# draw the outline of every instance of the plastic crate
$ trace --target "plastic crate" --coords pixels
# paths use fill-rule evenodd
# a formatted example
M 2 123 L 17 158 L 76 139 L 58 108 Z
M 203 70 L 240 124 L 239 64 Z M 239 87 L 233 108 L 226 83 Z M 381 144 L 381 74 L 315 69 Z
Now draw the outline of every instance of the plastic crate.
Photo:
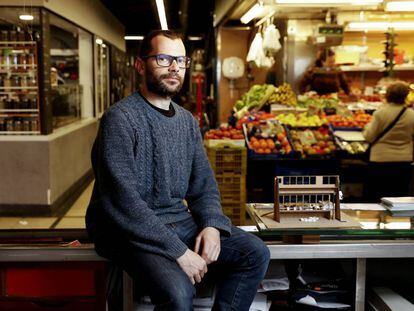
M 215 175 L 229 173 L 245 175 L 247 170 L 247 152 L 245 147 L 241 148 L 207 148 L 207 155 Z
M 222 204 L 223 213 L 228 217 L 231 219 L 233 225 L 245 225 L 246 216 L 245 215 L 246 211 L 245 210 L 245 204 Z
M 243 225 L 245 222 L 246 189 L 246 175 L 237 174 L 229 173 L 224 174 L 217 174 L 216 177 L 221 197 L 221 203 L 224 214 L 230 218 L 233 224 L 238 225 Z

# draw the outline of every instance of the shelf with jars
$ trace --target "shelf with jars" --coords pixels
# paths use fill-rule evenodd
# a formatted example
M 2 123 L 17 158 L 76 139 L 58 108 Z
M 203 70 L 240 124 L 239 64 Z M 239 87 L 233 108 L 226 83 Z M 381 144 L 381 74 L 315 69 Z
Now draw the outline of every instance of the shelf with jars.
M 31 34 L 22 30 L 6 30 L 4 29 L 0 31 L 0 134 L 16 135 L 29 134 L 40 134 L 40 125 L 38 73 L 38 68 L 37 63 L 38 47 L 37 42 L 31 40 Z

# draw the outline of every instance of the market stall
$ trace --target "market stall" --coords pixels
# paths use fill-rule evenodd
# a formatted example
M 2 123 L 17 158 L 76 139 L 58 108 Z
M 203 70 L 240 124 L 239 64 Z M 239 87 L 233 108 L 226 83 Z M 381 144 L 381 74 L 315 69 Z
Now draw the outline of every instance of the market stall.
M 368 5 L 353 3 L 309 3 L 297 1 L 273 2 L 265 1 L 256 5 L 244 3 L 224 17 L 217 29 L 219 46 L 218 59 L 230 61 L 231 57 L 237 57 L 245 61 L 246 72 L 244 77 L 231 80 L 222 78 L 219 82 L 220 121 L 229 123 L 234 129 L 243 131 L 247 153 L 247 202 L 268 202 L 273 200 L 272 181 L 275 175 L 335 174 L 341 176 L 341 188 L 346 202 L 364 202 L 364 185 L 369 172 L 367 150 L 369 146 L 362 134 L 363 129 L 372 119 L 372 114 L 385 104 L 384 94 L 388 84 L 401 79 L 412 86 L 405 105 L 410 107 L 414 96 L 413 59 L 414 47 L 408 37 L 413 35 L 414 29 L 409 27 L 413 16 L 407 12 L 403 15 L 388 10 L 386 2 L 379 1 Z M 208 142 L 212 137 L 211 132 L 204 137 Z M 235 26 L 239 18 L 244 27 Z M 379 21 L 386 16 L 387 23 Z M 215 135 L 214 139 L 227 137 Z

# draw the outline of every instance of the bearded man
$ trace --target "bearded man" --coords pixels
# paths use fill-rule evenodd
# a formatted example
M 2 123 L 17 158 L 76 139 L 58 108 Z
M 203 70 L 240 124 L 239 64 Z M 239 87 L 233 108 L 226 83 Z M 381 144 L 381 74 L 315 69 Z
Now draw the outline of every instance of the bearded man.
M 94 243 L 98 254 L 109 259 L 127 272 L 137 284 L 144 284 L 156 310 L 192 310 L 192 303 L 195 292 L 194 284 L 201 282 L 206 273 L 215 275 L 217 282 L 214 310 L 248 310 L 267 268 L 269 260 L 269 250 L 260 239 L 232 225 L 230 221 L 222 212 L 218 187 L 203 147 L 201 134 L 196 120 L 189 112 L 171 101 L 172 97 L 180 91 L 184 80 L 185 72 L 190 65 L 183 42 L 179 34 L 162 30 L 152 32 L 144 38 L 135 66 L 138 72 L 143 78 L 142 90 L 127 97 L 109 108 L 103 116 L 98 134 L 92 150 L 92 163 L 96 179 L 86 218 L 87 230 Z

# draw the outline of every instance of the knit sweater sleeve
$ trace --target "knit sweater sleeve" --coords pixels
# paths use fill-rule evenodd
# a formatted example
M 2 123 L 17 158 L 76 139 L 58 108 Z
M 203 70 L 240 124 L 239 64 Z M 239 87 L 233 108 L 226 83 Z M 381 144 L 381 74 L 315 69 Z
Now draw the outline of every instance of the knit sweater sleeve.
M 187 247 L 172 230 L 168 229 L 141 197 L 138 190 L 136 160 L 134 155 L 135 133 L 123 110 L 116 108 L 108 111 L 102 119 L 97 140 L 97 151 L 95 174 L 99 189 L 103 210 L 133 245 L 141 250 L 162 255 L 172 260 L 176 259 L 185 253 Z
M 231 231 L 231 223 L 228 217 L 224 215 L 221 208 L 220 195 L 216 181 L 212 170 L 204 149 L 200 130 L 194 118 L 193 119 L 193 129 L 195 137 L 194 142 L 194 155 L 192 161 L 192 170 L 188 190 L 186 196 L 186 200 L 193 216 L 199 227 L 203 228 L 210 227 L 214 227 L 218 229 L 226 235 L 230 235 Z

